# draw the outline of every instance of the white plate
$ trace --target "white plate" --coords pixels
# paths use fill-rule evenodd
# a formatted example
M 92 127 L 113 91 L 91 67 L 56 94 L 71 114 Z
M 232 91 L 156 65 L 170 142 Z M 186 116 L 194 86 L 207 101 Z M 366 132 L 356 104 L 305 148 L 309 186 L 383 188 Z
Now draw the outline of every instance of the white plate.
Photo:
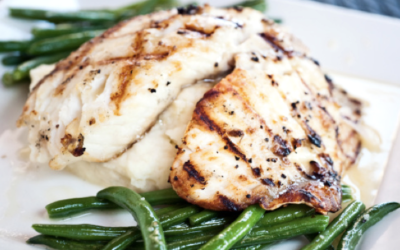
M 305 1 L 269 0 L 269 16 L 282 18 L 287 26 L 311 49 L 313 55 L 332 76 L 337 83 L 345 87 L 352 94 L 366 100 L 370 103 L 366 110 L 366 122 L 380 132 L 382 140 L 381 152 L 372 154 L 364 150 L 362 159 L 358 167 L 350 171 L 346 179 L 363 187 L 364 191 L 359 197 L 369 205 L 375 202 L 400 201 L 400 184 L 397 179 L 400 174 L 398 164 L 400 157 L 394 153 L 400 151 L 400 138 L 396 139 L 396 144 L 392 146 L 397 134 L 400 112 L 400 72 L 397 60 L 400 56 L 400 49 L 398 45 L 400 38 L 400 20 L 382 17 Z M 0 92 L 0 249 L 36 249 L 23 242 L 36 233 L 29 227 L 34 223 L 89 223 L 113 226 L 133 225 L 133 220 L 129 214 L 122 212 L 96 212 L 62 221 L 49 221 L 43 206 L 55 200 L 73 197 L 94 195 L 102 187 L 90 184 L 66 172 L 54 172 L 45 167 L 31 166 L 18 158 L 19 150 L 24 147 L 26 137 L 25 132 L 14 128 L 15 121 L 20 113 L 27 94 L 26 86 L 6 89 L 1 84 Z M 39 0 L 34 1 L 22 0 L 8 0 L 0 2 L 0 40 L 27 38 L 33 22 L 7 19 L 5 6 L 25 6 L 56 9 L 98 8 L 112 5 L 117 6 L 132 2 L 131 0 L 109 0 L 63 1 Z M 400 228 L 400 211 L 391 214 L 368 232 L 364 238 L 360 248 L 365 250 L 376 249 L 396 249 L 400 244 L 400 238 L 395 236 Z M 301 237 L 270 248 L 272 249 L 298 249 L 306 242 Z M 236 1 L 212 1 L 216 5 L 223 5 Z M 365 178 L 356 178 L 361 172 Z M 0 74 L 6 70 L 0 66 Z

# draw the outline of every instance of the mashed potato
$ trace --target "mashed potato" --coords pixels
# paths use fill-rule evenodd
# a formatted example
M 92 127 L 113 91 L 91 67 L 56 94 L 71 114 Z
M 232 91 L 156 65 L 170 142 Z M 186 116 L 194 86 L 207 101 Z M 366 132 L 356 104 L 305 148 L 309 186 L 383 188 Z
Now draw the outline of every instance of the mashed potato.
M 173 103 L 161 114 L 156 124 L 135 144 L 122 155 L 108 162 L 102 163 L 94 163 L 81 161 L 68 166 L 67 169 L 84 179 L 103 186 L 122 185 L 133 189 L 140 192 L 166 188 L 170 186 L 168 179 L 169 173 L 177 151 L 176 145 L 181 145 L 181 140 L 184 134 L 186 127 L 190 120 L 197 101 L 201 99 L 205 92 L 211 88 L 212 84 L 201 81 L 186 88 L 181 92 Z

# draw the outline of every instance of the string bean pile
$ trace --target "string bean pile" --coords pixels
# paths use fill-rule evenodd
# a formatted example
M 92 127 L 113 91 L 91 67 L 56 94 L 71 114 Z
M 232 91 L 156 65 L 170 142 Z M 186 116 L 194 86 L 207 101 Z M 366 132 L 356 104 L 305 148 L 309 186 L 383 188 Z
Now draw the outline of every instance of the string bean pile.
M 35 224 L 31 227 L 41 234 L 31 238 L 26 243 L 44 245 L 56 249 L 98 249 L 111 250 L 130 249 L 134 250 L 149 249 L 187 250 L 198 249 L 204 250 L 225 249 L 257 250 L 284 240 L 303 235 L 312 242 L 302 249 L 334 249 L 331 244 L 344 231 L 337 249 L 355 249 L 362 234 L 386 215 L 400 207 L 399 203 L 394 202 L 377 205 L 364 212 L 365 205 L 359 201 L 352 201 L 330 224 L 328 216 L 316 214 L 315 209 L 302 205 L 291 205 L 269 212 L 264 211 L 259 205 L 252 205 L 240 213 L 218 212 L 202 209 L 183 200 L 171 189 L 162 190 L 139 194 L 124 187 L 109 187 L 99 192 L 96 196 L 63 200 L 57 201 L 46 206 L 50 218 L 64 218 L 95 209 L 124 209 L 131 213 L 137 222 L 139 226 L 121 227 L 110 227 L 86 224 L 69 225 L 57 224 Z M 343 200 L 347 203 L 352 200 L 350 187 L 342 185 Z
M 84 10 L 80 11 L 60 12 L 34 9 L 18 8 L 9 8 L 9 15 L 14 18 L 46 21 L 53 24 L 53 28 L 42 28 L 36 27 L 31 30 L 32 38 L 28 40 L 20 41 L 0 41 L 0 53 L 6 53 L 2 60 L 2 64 L 6 66 L 16 66 L 13 70 L 5 73 L 2 77 L 3 85 L 10 86 L 23 82 L 29 82 L 30 75 L 29 74 L 30 70 L 42 64 L 53 64 L 67 57 L 70 53 L 78 48 L 84 43 L 99 35 L 109 28 L 115 25 L 119 22 L 138 15 L 148 14 L 155 11 L 180 6 L 179 2 L 175 0 L 147 0 L 112 10 Z M 265 0 L 248 0 L 234 6 L 241 6 L 250 7 L 264 12 L 266 8 Z

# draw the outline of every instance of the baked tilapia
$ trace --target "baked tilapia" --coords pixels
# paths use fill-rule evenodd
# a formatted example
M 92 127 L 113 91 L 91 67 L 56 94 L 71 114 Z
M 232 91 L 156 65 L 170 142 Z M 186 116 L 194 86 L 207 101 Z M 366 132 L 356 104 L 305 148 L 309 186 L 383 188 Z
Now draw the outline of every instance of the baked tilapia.
M 170 117 L 169 129 L 165 128 L 163 136 L 155 136 L 152 130 L 158 124 L 165 124 L 159 119 L 171 106 L 184 89 L 204 79 L 210 79 L 232 69 L 233 55 L 242 50 L 249 50 L 249 41 L 263 29 L 263 14 L 249 9 L 217 9 L 207 6 L 198 8 L 174 9 L 137 17 L 119 24 L 79 48 L 66 59 L 58 63 L 53 70 L 38 82 L 31 92 L 18 122 L 18 126 L 26 126 L 29 130 L 30 161 L 35 162 L 48 163 L 52 169 L 60 170 L 67 167 L 80 175 L 103 184 L 116 184 L 127 185 L 140 191 L 167 187 L 168 173 L 176 153 L 175 145 L 180 144 L 186 124 L 180 129 L 172 133 L 170 130 L 182 127 L 181 123 L 190 120 L 192 109 L 183 102 L 182 112 L 168 112 L 177 116 Z M 180 97 L 196 104 L 204 92 L 202 86 L 199 95 Z M 153 146 L 149 148 L 149 138 L 153 138 Z M 212 84 L 202 85 L 211 89 Z M 154 151 L 165 153 L 155 155 Z
M 262 13 L 246 8 L 218 9 L 207 6 L 180 8 L 137 17 L 119 24 L 84 45 L 60 63 L 33 87 L 17 125 L 29 127 L 30 160 L 34 162 L 48 163 L 52 169 L 69 169 L 81 176 L 104 185 L 124 185 L 140 191 L 166 188 L 168 176 L 178 194 L 190 202 L 215 210 L 240 210 L 251 204 L 260 202 L 265 209 L 273 209 L 287 203 L 306 203 L 317 208 L 318 212 L 337 211 L 340 206 L 340 177 L 344 169 L 356 162 L 361 145 L 359 136 L 351 125 L 360 120 L 360 104 L 346 96 L 341 98 L 352 105 L 345 118 L 339 111 L 340 105 L 332 94 L 336 89 L 311 58 L 303 45 L 281 27 L 264 17 Z
M 315 208 L 319 213 L 336 212 L 341 208 L 341 194 L 340 181 L 344 170 L 356 162 L 361 146 L 360 136 L 348 123 L 358 123 L 361 112 L 361 103 L 355 99 L 345 98 L 351 105 L 351 117 L 340 115 L 341 104 L 337 102 L 333 93 L 334 86 L 331 79 L 321 71 L 318 62 L 310 58 L 304 50 L 296 50 L 292 39 L 275 24 L 264 23 L 264 31 L 259 33 L 259 45 L 250 51 L 236 54 L 234 58 L 235 70 L 207 92 L 197 105 L 172 168 L 170 179 L 173 187 L 180 196 L 190 202 L 208 209 L 235 211 L 241 210 L 252 204 L 259 203 L 267 210 L 272 210 L 286 204 L 295 203 L 304 203 Z

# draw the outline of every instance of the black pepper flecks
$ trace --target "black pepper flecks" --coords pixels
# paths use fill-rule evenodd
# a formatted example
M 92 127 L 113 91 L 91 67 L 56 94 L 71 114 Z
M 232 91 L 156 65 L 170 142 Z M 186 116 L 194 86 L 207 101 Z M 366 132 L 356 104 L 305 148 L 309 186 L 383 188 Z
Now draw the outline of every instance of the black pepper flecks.
M 239 166 L 240 165 L 236 165 L 235 168 L 237 169 Z
M 233 115 L 234 113 L 234 111 L 230 111 L 229 114 L 229 115 Z
M 252 59 L 251 60 L 255 62 L 259 62 L 259 58 L 255 56 L 250 58 Z
M 219 66 L 218 62 L 215 62 L 214 67 L 218 67 Z
M 252 195 L 248 194 L 247 193 L 246 198 L 251 198 L 251 196 Z
M 284 179 L 286 179 L 288 177 L 284 174 L 283 174 L 280 176 Z
M 224 145 L 224 149 L 227 150 L 228 148 L 227 144 L 225 147 Z
M 178 177 L 176 175 L 174 178 L 175 181 L 178 181 Z
M 252 158 L 251 158 L 247 161 L 250 163 L 252 163 Z
M 156 89 L 152 88 L 147 89 L 152 93 L 156 93 Z
M 267 142 L 269 142 L 269 138 L 267 138 L 263 139 Z
M 169 81 L 167 81 L 166 86 L 169 86 L 171 82 Z
M 235 157 L 236 161 L 239 161 L 240 159 L 240 157 L 236 156 Z

